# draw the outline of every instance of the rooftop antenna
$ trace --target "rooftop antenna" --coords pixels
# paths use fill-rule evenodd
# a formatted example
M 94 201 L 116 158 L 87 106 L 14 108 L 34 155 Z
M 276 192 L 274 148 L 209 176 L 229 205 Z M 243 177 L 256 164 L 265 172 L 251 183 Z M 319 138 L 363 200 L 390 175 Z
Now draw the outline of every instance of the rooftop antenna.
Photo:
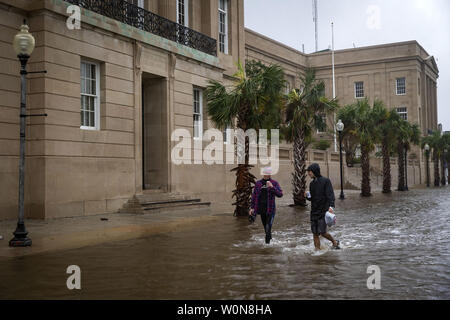
M 313 21 L 315 24 L 315 52 L 319 51 L 318 50 L 318 0 L 312 0 L 313 4 Z

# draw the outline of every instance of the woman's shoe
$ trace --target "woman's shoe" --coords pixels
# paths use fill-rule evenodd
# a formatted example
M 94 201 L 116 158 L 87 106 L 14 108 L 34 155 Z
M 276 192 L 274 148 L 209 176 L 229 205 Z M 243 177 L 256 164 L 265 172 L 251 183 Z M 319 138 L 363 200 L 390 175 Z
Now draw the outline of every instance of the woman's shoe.
M 332 249 L 337 250 L 341 249 L 340 248 L 340 241 L 338 240 L 336 240 L 336 246 L 334 246 L 333 244 Z

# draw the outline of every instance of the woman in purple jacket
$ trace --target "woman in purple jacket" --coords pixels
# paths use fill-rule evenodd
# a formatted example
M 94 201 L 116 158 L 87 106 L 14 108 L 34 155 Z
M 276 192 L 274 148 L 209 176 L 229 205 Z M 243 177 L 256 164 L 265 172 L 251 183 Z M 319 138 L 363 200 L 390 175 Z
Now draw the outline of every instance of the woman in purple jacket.
M 281 198 L 283 195 L 281 188 L 278 182 L 272 179 L 271 180 L 272 170 L 269 166 L 262 170 L 263 179 L 256 182 L 252 195 L 250 215 L 253 219 L 258 213 L 260 216 L 265 230 L 266 236 L 265 238 L 266 244 L 269 244 L 271 239 L 271 230 L 275 215 L 276 210 L 275 197 Z

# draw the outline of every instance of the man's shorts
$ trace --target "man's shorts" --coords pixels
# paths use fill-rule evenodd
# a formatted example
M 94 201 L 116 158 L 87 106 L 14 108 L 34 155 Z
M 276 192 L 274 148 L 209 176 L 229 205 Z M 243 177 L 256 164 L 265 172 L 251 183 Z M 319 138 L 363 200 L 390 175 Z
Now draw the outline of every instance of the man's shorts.
M 311 220 L 311 230 L 314 235 L 318 235 L 325 234 L 327 231 L 327 227 L 325 219 L 325 217 L 324 217 L 317 220 Z

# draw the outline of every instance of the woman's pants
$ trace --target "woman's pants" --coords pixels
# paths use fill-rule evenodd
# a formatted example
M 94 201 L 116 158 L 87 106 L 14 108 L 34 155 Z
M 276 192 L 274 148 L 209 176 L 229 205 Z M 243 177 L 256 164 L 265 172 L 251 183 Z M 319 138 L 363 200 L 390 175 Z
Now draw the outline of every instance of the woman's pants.
M 273 214 L 268 216 L 268 215 L 264 213 L 259 216 L 261 216 L 261 220 L 265 230 L 266 235 L 270 236 L 271 238 L 271 231 L 274 218 L 274 216 Z

